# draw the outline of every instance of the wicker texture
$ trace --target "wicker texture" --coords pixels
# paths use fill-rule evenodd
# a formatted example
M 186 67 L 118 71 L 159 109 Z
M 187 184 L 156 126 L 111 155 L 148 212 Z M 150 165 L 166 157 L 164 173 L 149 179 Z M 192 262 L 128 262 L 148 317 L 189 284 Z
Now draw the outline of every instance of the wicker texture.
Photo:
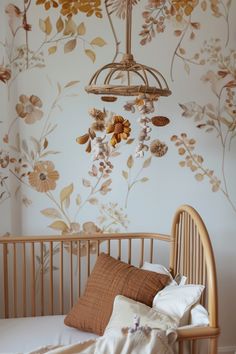
M 111 316 L 114 299 L 116 295 L 122 295 L 150 306 L 155 295 L 158 291 L 162 289 L 169 280 L 168 276 L 148 271 L 142 270 L 113 258 L 107 255 L 102 253 L 98 258 L 94 268 L 88 280 L 87 286 L 83 295 L 69 313 L 65 319 L 65 324 L 82 330 L 95 333 L 102 336 Z

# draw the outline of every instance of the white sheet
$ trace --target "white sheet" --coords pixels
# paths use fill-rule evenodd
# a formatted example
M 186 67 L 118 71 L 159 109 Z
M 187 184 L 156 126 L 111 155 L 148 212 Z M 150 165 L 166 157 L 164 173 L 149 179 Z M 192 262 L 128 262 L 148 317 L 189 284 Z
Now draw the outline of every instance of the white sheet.
M 99 337 L 97 335 L 90 333 L 84 332 L 68 327 L 64 325 L 64 316 L 45 316 L 43 317 L 8 319 L 0 320 L 0 354 L 8 354 L 25 353 L 46 345 L 66 345 L 73 344 L 90 339 Z

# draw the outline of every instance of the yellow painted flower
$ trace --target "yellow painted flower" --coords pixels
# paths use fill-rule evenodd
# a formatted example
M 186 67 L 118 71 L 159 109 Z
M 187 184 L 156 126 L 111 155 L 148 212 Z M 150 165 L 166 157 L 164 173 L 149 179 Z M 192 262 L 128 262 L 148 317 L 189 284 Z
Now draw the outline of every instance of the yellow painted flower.
M 56 182 L 59 178 L 59 173 L 54 168 L 54 164 L 50 161 L 40 161 L 35 164 L 33 172 L 30 173 L 28 179 L 29 177 L 29 182 L 31 186 L 35 188 L 38 192 L 44 193 L 49 191 L 50 190 L 54 190 L 56 187 Z
M 43 117 L 43 111 L 38 108 L 42 108 L 42 102 L 40 98 L 34 95 L 32 95 L 29 97 L 25 95 L 20 95 L 19 100 L 20 101 L 16 106 L 16 110 L 19 117 L 23 118 L 26 124 L 32 124 L 39 120 Z
M 126 119 L 126 120 L 121 116 L 115 116 L 114 115 L 112 124 L 110 124 L 107 128 L 107 133 L 113 133 L 112 137 L 110 141 L 110 142 L 113 147 L 123 139 L 126 140 L 130 135 L 131 129 L 129 120 Z

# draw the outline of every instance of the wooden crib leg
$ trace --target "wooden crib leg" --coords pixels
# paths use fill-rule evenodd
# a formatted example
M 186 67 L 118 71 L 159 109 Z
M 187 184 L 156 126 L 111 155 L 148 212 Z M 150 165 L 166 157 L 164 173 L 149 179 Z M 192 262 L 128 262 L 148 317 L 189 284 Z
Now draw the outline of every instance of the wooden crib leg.
M 210 339 L 210 343 L 209 350 L 210 348 L 209 353 L 210 354 L 217 354 L 217 338 L 212 338 Z

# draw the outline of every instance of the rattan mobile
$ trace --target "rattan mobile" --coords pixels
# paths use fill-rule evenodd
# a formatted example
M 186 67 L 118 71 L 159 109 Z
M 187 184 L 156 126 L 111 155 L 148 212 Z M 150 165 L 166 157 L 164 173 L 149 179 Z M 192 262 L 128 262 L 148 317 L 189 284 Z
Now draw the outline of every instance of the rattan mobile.
M 148 94 L 154 96 L 169 96 L 171 92 L 165 79 L 159 71 L 146 65 L 142 64 L 136 62 L 131 52 L 132 16 L 132 0 L 127 0 L 126 17 L 126 52 L 123 56 L 121 62 L 114 62 L 107 64 L 95 72 L 90 81 L 88 86 L 84 89 L 89 93 L 100 95 L 123 96 L 137 96 L 141 94 Z M 117 78 L 118 73 L 123 73 L 124 80 L 122 84 L 117 84 Z M 110 100 L 108 96 L 106 100 Z

